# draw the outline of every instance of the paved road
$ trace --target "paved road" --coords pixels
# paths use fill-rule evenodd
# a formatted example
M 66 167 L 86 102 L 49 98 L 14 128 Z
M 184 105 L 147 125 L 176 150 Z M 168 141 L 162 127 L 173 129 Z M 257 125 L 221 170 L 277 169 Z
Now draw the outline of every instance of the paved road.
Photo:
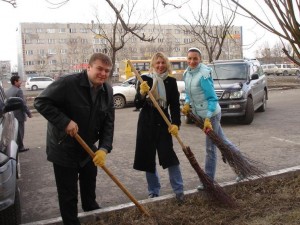
M 284 90 L 271 91 L 266 113 L 256 113 L 254 121 L 251 125 L 246 126 L 237 124 L 232 121 L 224 121 L 223 126 L 226 135 L 245 153 L 251 158 L 266 163 L 271 170 L 275 170 L 299 165 L 300 159 L 299 149 L 300 145 L 299 137 L 300 111 L 299 103 L 300 89 Z M 31 150 L 20 155 L 22 177 L 19 182 L 21 192 L 22 210 L 22 223 L 28 223 L 60 216 L 58 208 L 56 188 L 51 164 L 46 160 L 45 147 L 46 120 L 38 114 L 34 114 L 34 117 L 26 121 L 25 144 Z M 111 171 L 138 200 L 145 199 L 147 195 L 146 183 L 143 172 L 132 170 L 138 112 L 133 112 L 133 108 L 116 110 L 116 124 L 114 144 L 114 149 L 107 159 L 107 166 Z M 97 185 L 97 201 L 104 207 L 125 203 L 130 201 L 105 173 L 99 169 Z M 180 131 L 180 136 L 184 143 L 190 146 L 202 168 L 204 164 L 204 135 L 196 126 L 183 124 Z M 193 189 L 197 186 L 199 179 L 189 163 L 176 140 L 174 140 L 174 145 L 181 162 L 181 166 L 186 190 Z M 219 159 L 216 177 L 218 183 L 234 180 L 235 176 L 230 167 Z M 161 176 L 162 195 L 172 193 L 168 178 L 167 171 L 163 171 L 159 166 L 159 172 Z M 81 213 L 80 203 L 78 209 Z

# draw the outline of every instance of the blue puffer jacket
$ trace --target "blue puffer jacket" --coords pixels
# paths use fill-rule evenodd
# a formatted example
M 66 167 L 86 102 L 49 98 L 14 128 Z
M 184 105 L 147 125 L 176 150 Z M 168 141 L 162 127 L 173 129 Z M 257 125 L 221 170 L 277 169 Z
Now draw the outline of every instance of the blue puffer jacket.
M 221 112 L 221 110 L 214 88 L 213 84 L 213 80 L 211 76 L 211 69 L 203 64 L 199 64 L 195 69 L 187 68 L 183 75 L 185 83 L 185 88 L 186 94 L 185 103 L 190 103 L 192 107 L 193 113 L 196 114 L 202 118 L 210 118 Z

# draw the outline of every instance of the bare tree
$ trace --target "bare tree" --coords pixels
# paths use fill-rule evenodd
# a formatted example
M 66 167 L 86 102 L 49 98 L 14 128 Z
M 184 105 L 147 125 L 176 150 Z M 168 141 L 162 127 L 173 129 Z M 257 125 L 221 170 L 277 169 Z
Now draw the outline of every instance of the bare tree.
M 235 18 L 235 11 L 226 10 L 231 13 L 228 16 L 225 11 L 225 7 L 223 7 L 222 2 L 220 2 L 221 8 L 221 18 L 217 18 L 218 22 L 218 26 L 213 24 L 212 20 L 215 16 L 213 13 L 213 9 L 210 8 L 211 1 L 207 0 L 206 4 L 203 3 L 206 1 L 201 1 L 199 13 L 195 14 L 192 9 L 191 12 L 195 21 L 193 23 L 187 19 L 183 18 L 188 25 L 181 25 L 178 27 L 187 34 L 191 34 L 194 38 L 192 41 L 199 43 L 202 47 L 203 45 L 206 50 L 209 62 L 219 59 L 220 56 L 223 50 L 224 51 L 223 47 L 226 40 L 234 40 L 234 36 L 230 34 L 233 27 L 232 24 Z M 229 54 L 229 46 L 227 46 L 227 54 Z
M 1 1 L 11 4 L 15 9 L 17 6 L 16 0 L 1 0 Z
M 270 32 L 279 36 L 279 37 L 288 41 L 293 51 L 289 51 L 282 41 L 282 50 L 288 58 L 296 64 L 300 65 L 300 60 L 299 62 L 300 54 L 300 29 L 299 18 L 300 0 L 269 0 L 259 1 L 258 8 L 264 6 L 268 8 L 275 18 L 275 20 L 270 20 L 267 15 L 256 14 L 256 12 L 248 9 L 243 4 L 236 0 L 231 0 L 235 5 L 239 7 L 250 17 L 257 22 L 260 26 L 264 28 Z M 275 28 L 275 23 L 281 27 L 281 31 Z M 263 19 L 262 16 L 266 16 Z

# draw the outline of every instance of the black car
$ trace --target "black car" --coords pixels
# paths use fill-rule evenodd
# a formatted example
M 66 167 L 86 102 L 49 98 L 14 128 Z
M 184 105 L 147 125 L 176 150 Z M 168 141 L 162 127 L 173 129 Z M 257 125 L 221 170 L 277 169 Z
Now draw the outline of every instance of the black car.
M 253 120 L 255 111 L 265 111 L 268 97 L 267 79 L 258 60 L 254 59 L 239 59 L 235 60 L 217 60 L 207 66 L 212 67 L 212 76 L 214 80 L 214 85 L 216 93 L 219 99 L 219 103 L 222 110 L 222 117 L 237 117 L 242 124 L 251 124 Z
M 4 87 L 0 86 L 0 225 L 12 225 L 21 223 L 21 213 L 20 206 L 19 191 L 17 183 L 17 179 L 19 176 L 18 147 L 16 142 L 17 138 L 18 124 L 17 120 L 14 117 L 13 110 L 19 109 L 24 106 L 23 100 L 20 98 L 14 97 L 6 99 L 3 88 Z

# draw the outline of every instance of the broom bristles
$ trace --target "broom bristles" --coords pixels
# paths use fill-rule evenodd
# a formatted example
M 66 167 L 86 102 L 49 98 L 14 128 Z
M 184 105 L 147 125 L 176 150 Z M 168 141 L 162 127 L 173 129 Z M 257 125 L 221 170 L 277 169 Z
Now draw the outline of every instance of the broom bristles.
M 228 163 L 232 168 L 236 174 L 243 177 L 243 178 L 247 178 L 252 176 L 256 176 L 261 177 L 265 174 L 265 171 L 261 168 L 266 167 L 264 164 L 249 158 L 249 157 L 239 151 L 236 151 L 232 149 L 228 145 L 224 144 L 220 138 L 218 136 L 213 130 L 211 130 L 206 133 L 218 148 L 221 152 L 223 157 L 225 157 L 225 158 Z M 203 126 L 204 126 L 203 120 L 196 116 L 191 112 L 190 111 L 187 115 L 199 128 L 203 130 Z
M 211 196 L 217 200 L 231 207 L 237 206 L 236 205 L 233 199 L 219 186 L 217 182 L 213 181 L 201 168 L 196 160 L 194 155 L 191 150 L 189 146 L 185 146 L 184 152 L 186 155 L 192 166 L 198 175 L 198 176 L 204 187 L 204 190 Z

